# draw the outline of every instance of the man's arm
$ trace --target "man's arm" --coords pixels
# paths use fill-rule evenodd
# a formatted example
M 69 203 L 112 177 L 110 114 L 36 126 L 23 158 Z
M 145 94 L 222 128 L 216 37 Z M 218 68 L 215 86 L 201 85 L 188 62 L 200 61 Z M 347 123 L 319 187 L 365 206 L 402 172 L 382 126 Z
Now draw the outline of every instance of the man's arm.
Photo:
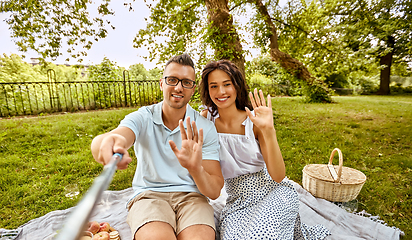
M 93 140 L 91 144 L 91 148 L 92 154 L 95 160 L 100 163 L 104 165 L 108 164 L 111 158 L 114 153 L 118 153 L 123 154 L 122 160 L 117 164 L 118 169 L 126 169 L 128 165 L 132 160 L 129 155 L 127 151 L 133 144 L 135 139 L 135 135 L 133 131 L 126 127 L 118 127 L 110 132 L 96 136 Z
M 211 199 L 217 199 L 220 195 L 221 189 L 223 188 L 224 182 L 219 161 L 213 160 L 202 160 L 202 168 L 200 172 L 193 172 L 189 171 L 195 182 L 200 192 Z
M 193 178 L 200 192 L 204 195 L 212 199 L 216 199 L 220 196 L 220 192 L 224 184 L 224 182 L 219 161 L 209 160 L 203 160 L 202 157 L 203 135 L 203 129 L 197 130 L 195 122 L 192 122 L 192 128 L 190 122 L 189 116 L 186 120 L 187 122 L 187 134 L 184 128 L 183 121 L 179 120 L 179 124 L 182 140 L 182 147 L 180 151 L 173 141 L 168 141 L 172 149 L 182 166 L 187 169 Z

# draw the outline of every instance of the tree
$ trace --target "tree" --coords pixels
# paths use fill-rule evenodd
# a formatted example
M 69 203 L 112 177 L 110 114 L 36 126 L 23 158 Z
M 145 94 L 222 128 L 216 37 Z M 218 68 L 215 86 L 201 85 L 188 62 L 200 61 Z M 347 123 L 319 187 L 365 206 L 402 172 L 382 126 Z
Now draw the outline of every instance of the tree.
M 277 63 L 273 62 L 268 54 L 263 54 L 258 57 L 253 59 L 249 62 L 247 64 L 246 73 L 247 77 L 248 75 L 259 74 L 264 75 L 270 78 L 276 78 L 280 71 L 279 67 Z
M 23 61 L 19 55 L 13 54 L 9 56 L 3 53 L 3 57 L 0 57 L 0 82 L 14 83 L 17 82 L 47 82 L 47 77 L 39 71 L 35 69 L 29 64 Z
M 260 0 L 250 1 L 205 0 L 207 1 L 194 0 L 174 1 L 162 0 L 151 7 L 152 14 L 146 29 L 140 31 L 135 41 L 135 47 L 146 46 L 151 49 L 150 59 L 158 55 L 161 62 L 173 55 L 191 50 L 199 55 L 202 65 L 210 59 L 230 59 L 238 66 L 243 73 L 245 60 L 240 38 L 231 11 L 238 8 L 244 10 L 248 2 L 254 4 L 264 19 L 268 20 L 268 11 L 264 12 L 266 7 Z M 7 21 L 11 27 L 13 37 L 18 38 L 17 44 L 21 50 L 34 49 L 44 57 L 49 56 L 54 58 L 60 55 L 63 38 L 67 38 L 67 43 L 70 47 L 68 51 L 72 52 L 76 50 L 75 46 L 80 44 L 88 50 L 93 42 L 87 38 L 92 37 L 95 41 L 106 36 L 107 32 L 105 25 L 111 23 L 100 18 L 88 20 L 88 0 L 69 0 L 54 2 L 39 0 L 17 3 L 11 0 L 1 3 L 0 12 L 11 12 L 11 17 Z M 265 22 L 273 30 L 271 34 L 271 52 L 273 59 L 298 77 L 306 81 L 311 85 L 315 83 L 306 68 L 299 61 L 280 51 L 273 39 L 276 39 L 276 29 L 267 21 Z M 111 0 L 106 0 L 97 8 L 99 15 L 104 16 L 112 14 L 108 4 Z M 165 44 L 155 42 L 159 36 L 167 39 Z M 71 56 L 78 57 L 87 53 L 84 51 Z M 214 50 L 214 57 L 207 53 L 211 50 Z M 271 4 L 270 0 L 265 4 Z
M 273 22 L 277 23 L 279 33 L 278 37 L 279 49 L 285 50 L 294 57 L 302 61 L 316 77 L 327 78 L 334 75 L 343 75 L 350 76 L 359 71 L 369 75 L 380 71 L 380 95 L 389 93 L 389 82 L 392 64 L 396 64 L 396 74 L 410 75 L 407 69 L 411 61 L 411 23 L 411 6 L 410 1 L 392 0 L 358 1 L 324 0 L 326 1 L 288 1 L 283 10 L 283 14 L 273 8 L 273 4 L 265 4 L 270 10 Z M 260 35 L 269 35 L 270 29 L 261 28 L 263 33 L 255 33 L 256 38 L 265 44 Z M 260 20 L 255 20 L 255 26 L 251 29 L 259 29 Z M 393 61 L 389 62 L 392 55 Z
M 162 0 L 154 5 L 149 5 L 151 13 L 146 29 L 140 30 L 134 41 L 134 47 L 144 47 L 148 48 L 150 53 L 149 60 L 159 59 L 159 62 L 164 62 L 174 55 L 188 52 L 200 57 L 198 64 L 198 70 L 210 59 L 227 59 L 232 60 L 244 73 L 244 65 L 245 61 L 239 36 L 233 23 L 233 19 L 229 12 L 227 1 L 223 0 L 208 0 L 204 1 L 196 0 L 174 1 Z M 214 57 L 210 54 L 210 50 L 214 51 Z M 165 39 L 160 43 L 159 38 Z
M 148 77 L 149 73 L 142 64 L 135 64 L 130 66 L 128 71 L 129 71 L 131 78 L 137 80 L 141 81 L 142 80 L 148 80 Z
M 176 2 L 163 0 L 151 7 L 151 16 L 146 29 L 140 30 L 135 40 L 135 47 L 149 47 L 151 55 L 148 57 L 152 60 L 157 57 L 162 61 L 171 56 L 191 49 L 196 49 L 194 41 L 200 42 L 197 52 L 200 58 L 201 63 L 207 62 L 210 58 L 215 59 L 228 59 L 233 61 L 241 70 L 244 74 L 244 60 L 242 47 L 240 38 L 234 23 L 231 11 L 245 12 L 250 5 L 254 6 L 259 12 L 254 16 L 265 23 L 263 27 L 265 33 L 261 37 L 260 41 L 265 43 L 270 39 L 270 52 L 273 60 L 275 61 L 295 76 L 301 79 L 310 86 L 309 91 L 317 95 L 315 101 L 330 102 L 331 100 L 327 88 L 320 79 L 313 77 L 305 66 L 299 61 L 278 49 L 276 26 L 273 23 L 265 5 L 260 0 L 252 1 L 238 1 L 214 0 L 200 1 L 192 0 Z M 165 43 L 157 43 L 156 40 L 159 36 L 166 38 Z M 207 54 L 209 49 L 213 49 L 214 53 L 214 57 Z M 205 7 L 209 16 L 204 16 Z M 265 4 L 269 5 L 273 1 L 269 1 Z
M 410 0 L 359 0 L 361 1 L 325 0 L 324 7 L 329 10 L 326 14 L 335 16 L 336 23 L 335 24 L 336 32 L 345 36 L 345 44 L 355 52 L 363 52 L 363 56 L 368 55 L 377 59 L 380 70 L 380 88 L 377 94 L 382 94 L 386 95 L 390 93 L 389 83 L 390 84 L 391 67 L 394 62 L 402 65 L 402 63 L 411 62 L 412 54 L 412 5 Z
M 324 14 L 323 6 L 316 1 L 312 1 L 306 4 L 306 1 L 288 1 L 282 9 L 270 9 L 271 15 L 271 19 L 266 21 L 273 21 L 269 25 L 274 25 L 275 30 L 268 29 L 266 35 L 270 35 L 272 31 L 277 31 L 277 39 L 270 42 L 277 41 L 279 50 L 283 52 L 287 52 L 290 56 L 301 61 L 308 68 L 303 70 L 302 74 L 309 77 L 309 74 L 317 78 L 325 79 L 325 77 L 333 73 L 350 72 L 349 68 L 353 69 L 350 61 L 347 61 L 349 54 L 342 48 L 340 36 L 336 35 L 330 24 L 333 20 L 332 16 Z M 255 42 L 262 42 L 266 38 L 260 37 L 255 31 Z M 257 29 L 255 26 L 259 24 L 259 18 L 256 18 L 254 25 L 252 25 L 252 29 Z
M 148 71 L 149 73 L 149 80 L 160 80 L 158 79 L 162 78 L 163 72 L 163 70 L 159 68 L 153 68 Z
M 207 30 L 208 32 L 206 40 L 209 42 L 214 50 L 215 55 L 215 59 L 228 59 L 233 61 L 244 75 L 245 71 L 244 65 L 245 61 L 243 54 L 243 51 L 239 36 L 235 27 L 233 24 L 233 17 L 230 13 L 228 1 L 224 0 L 206 0 L 205 4 L 207 8 L 208 16 L 208 20 L 209 26 Z
M 306 1 L 288 1 L 284 8 L 279 7 L 279 0 L 193 0 L 171 1 L 161 0 L 155 3 L 147 3 L 151 10 L 146 29 L 140 30 L 134 42 L 135 47 L 147 47 L 150 51 L 149 59 L 164 62 L 173 55 L 189 51 L 198 57 L 200 66 L 212 59 L 231 59 L 243 72 L 245 52 L 241 46 L 246 40 L 238 33 L 243 26 L 234 18 L 251 10 L 253 14 L 248 23 L 249 28 L 255 33 L 254 45 L 271 54 L 272 59 L 292 74 L 325 94 L 324 100 L 328 101 L 328 92 L 321 80 L 334 74 L 347 74 L 356 71 L 362 71 L 371 66 L 370 62 L 377 59 L 381 75 L 381 93 L 386 94 L 389 90 L 389 80 L 392 64 L 405 68 L 411 60 L 411 8 L 410 0 L 388 0 L 354 1 L 332 0 Z M 62 45 L 62 36 L 68 38 L 68 45 L 82 44 L 87 49 L 92 42 L 86 39 L 104 37 L 107 33 L 105 27 L 110 24 L 100 18 L 96 21 L 88 20 L 87 0 L 73 2 L 69 0 L 54 2 L 38 0 L 16 4 L 10 0 L 1 3 L 1 11 L 11 11 L 12 15 L 8 22 L 16 38 L 23 39 L 16 43 L 23 49 L 31 48 L 41 52 L 45 56 L 57 56 L 58 50 Z M 109 0 L 103 0 L 97 11 L 103 17 L 114 13 L 109 10 Z M 405 72 L 398 67 L 397 72 Z M 69 10 L 62 11 L 63 7 Z
M 260 38 L 256 38 L 254 39 L 261 43 L 268 43 L 272 60 L 276 62 L 291 74 L 308 84 L 307 92 L 308 100 L 311 102 L 332 102 L 329 94 L 329 90 L 322 80 L 313 76 L 303 63 L 298 60 L 287 53 L 282 51 L 279 49 L 277 28 L 272 19 L 275 19 L 270 14 L 267 6 L 272 6 L 270 0 L 265 4 L 260 0 L 249 0 L 257 10 L 257 14 L 255 16 L 255 22 L 264 22 L 263 28 L 264 32 Z M 263 45 L 263 49 L 267 46 Z
M 118 85 L 112 81 L 119 81 L 119 77 L 120 77 L 124 69 L 118 67 L 115 62 L 111 62 L 108 58 L 104 57 L 104 58 L 100 64 L 90 66 L 87 70 L 88 76 L 89 81 L 94 81 L 92 82 L 97 83 L 95 92 L 94 93 L 94 103 L 102 107 L 107 107 L 112 106 L 116 101 L 116 95 L 122 94 L 119 89 L 119 85 Z
M 110 25 L 110 21 L 103 20 L 103 17 L 115 14 L 109 8 L 109 4 L 110 0 L 104 0 L 99 6 L 91 5 L 89 0 L 70 0 L 58 1 L 36 0 L 25 1 L 23 0 L 6 0 L 0 2 L 0 12 L 10 12 L 10 17 L 5 21 L 9 24 L 12 35 L 20 51 L 25 52 L 29 49 L 37 51 L 42 57 L 42 62 L 47 57 L 54 59 L 61 55 L 62 46 L 68 45 L 67 53 L 70 53 L 72 58 L 77 58 L 88 54 L 85 50 L 80 51 L 77 47 L 81 47 L 87 50 L 91 48 L 92 44 L 100 38 L 106 37 L 107 33 L 106 27 Z M 95 6 L 96 14 L 99 16 L 92 19 L 90 16 L 92 6 Z
M 12 54 L 9 56 L 3 53 L 3 57 L 0 57 L 0 82 L 43 82 L 47 82 L 51 79 L 48 78 L 48 70 L 53 69 L 55 74 L 54 76 L 58 82 L 80 81 L 85 79 L 82 73 L 83 67 L 76 66 L 56 65 L 52 63 L 47 62 L 43 65 L 38 64 L 34 65 L 28 63 L 22 60 L 21 57 L 16 54 Z
M 89 81 L 113 81 L 118 80 L 122 70 L 115 64 L 117 63 L 112 62 L 106 57 L 105 56 L 101 63 L 96 65 L 92 65 L 87 69 Z

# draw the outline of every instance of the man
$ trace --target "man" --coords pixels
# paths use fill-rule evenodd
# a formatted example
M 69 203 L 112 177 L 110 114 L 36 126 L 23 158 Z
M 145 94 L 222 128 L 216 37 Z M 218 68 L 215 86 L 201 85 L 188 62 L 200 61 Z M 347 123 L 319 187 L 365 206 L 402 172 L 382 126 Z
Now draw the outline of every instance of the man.
M 125 169 L 132 160 L 127 151 L 133 144 L 138 161 L 133 183 L 134 195 L 128 203 L 127 207 L 129 211 L 127 219 L 136 240 L 145 239 L 176 239 L 180 240 L 191 239 L 215 239 L 213 208 L 209 204 L 207 198 L 216 199 L 219 195 L 224 182 L 219 163 L 218 142 L 217 132 L 213 124 L 201 116 L 188 105 L 189 101 L 195 90 L 195 73 L 193 61 L 186 53 L 172 58 L 166 64 L 160 86 L 163 93 L 163 102 L 154 105 L 143 107 L 125 117 L 117 128 L 110 132 L 97 136 L 90 145 L 94 159 L 103 165 L 107 164 L 114 153 L 123 153 L 123 158 L 118 165 L 118 169 Z

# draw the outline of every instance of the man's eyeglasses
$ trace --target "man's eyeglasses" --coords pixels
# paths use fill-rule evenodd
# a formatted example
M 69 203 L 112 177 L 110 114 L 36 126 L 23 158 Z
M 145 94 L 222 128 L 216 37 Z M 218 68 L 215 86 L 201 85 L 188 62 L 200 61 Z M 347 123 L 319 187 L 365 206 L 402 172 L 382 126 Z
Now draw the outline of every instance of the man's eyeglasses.
M 194 81 L 187 79 L 180 79 L 176 77 L 170 76 L 165 76 L 164 79 L 166 84 L 171 86 L 175 86 L 179 84 L 180 81 L 181 83 L 184 88 L 191 89 L 195 86 L 195 81 Z

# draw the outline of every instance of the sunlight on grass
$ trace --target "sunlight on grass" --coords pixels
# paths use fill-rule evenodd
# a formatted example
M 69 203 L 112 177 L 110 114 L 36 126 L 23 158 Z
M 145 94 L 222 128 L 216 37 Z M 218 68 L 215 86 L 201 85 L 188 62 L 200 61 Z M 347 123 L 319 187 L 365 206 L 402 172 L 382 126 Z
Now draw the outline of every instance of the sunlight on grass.
M 301 171 L 305 165 L 314 163 L 327 164 L 331 151 L 336 147 L 342 149 L 344 161 L 344 166 L 355 168 L 365 173 L 368 178 L 358 198 L 360 209 L 379 216 L 391 226 L 399 227 L 409 236 L 412 232 L 412 217 L 411 210 L 412 202 L 411 197 L 412 157 L 412 97 L 391 96 L 391 97 L 361 96 L 357 97 L 334 97 L 335 104 L 306 104 L 296 99 L 274 98 L 273 105 L 275 112 L 275 126 L 287 169 L 287 175 L 293 180 L 301 184 Z M 338 160 L 335 156 L 334 164 L 338 164 Z

